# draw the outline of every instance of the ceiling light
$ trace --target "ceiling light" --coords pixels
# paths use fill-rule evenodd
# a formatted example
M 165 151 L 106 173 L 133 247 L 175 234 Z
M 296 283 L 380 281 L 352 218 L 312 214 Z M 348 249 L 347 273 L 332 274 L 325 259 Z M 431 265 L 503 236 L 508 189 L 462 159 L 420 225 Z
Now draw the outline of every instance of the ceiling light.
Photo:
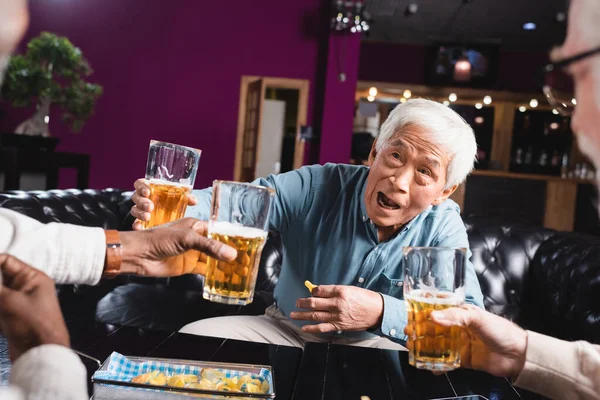
M 521 106 L 518 108 L 520 112 L 525 112 L 527 110 L 525 106 Z
M 555 109 L 553 109 L 552 112 L 554 115 L 558 115 L 559 113 L 559 111 Z
M 367 98 L 367 99 L 369 102 L 373 102 L 375 99 L 375 97 L 371 95 L 370 94 Z
M 448 100 L 444 100 L 443 103 L 443 105 L 448 106 L 450 105 L 450 102 Z
M 369 94 L 369 96 L 373 96 L 373 97 L 377 95 L 378 92 L 376 87 L 371 87 L 368 92 Z
M 572 98 L 571 103 L 574 105 L 578 104 L 577 103 L 576 99 L 574 98 Z
M 492 99 L 491 96 L 488 95 L 483 98 L 483 103 L 487 105 L 491 104 L 492 103 Z
M 412 94 L 412 92 L 408 89 L 404 91 L 403 96 L 408 99 L 411 98 Z
M 529 104 L 532 108 L 536 108 L 537 107 L 539 103 L 538 103 L 537 99 L 531 99 L 529 103 Z
M 415 15 L 418 11 L 419 6 L 418 5 L 417 3 L 411 3 L 406 7 L 405 14 L 405 15 L 409 16 L 410 15 Z
M 401 104 L 402 103 L 406 103 L 407 101 L 407 99 L 403 97 L 400 99 Z
M 335 3 L 335 8 L 333 11 L 331 19 L 331 29 L 337 32 L 347 32 L 356 33 L 367 32 L 370 30 L 371 16 L 365 9 L 363 1 L 345 1 L 337 0 Z
M 477 124 L 482 124 L 484 122 L 484 118 L 480 116 L 476 116 L 478 117 L 475 117 L 474 122 Z
M 455 93 L 451 93 L 448 98 L 450 102 L 454 102 L 457 101 L 457 95 Z
M 536 29 L 536 24 L 532 22 L 528 22 L 523 25 L 523 29 L 528 31 L 532 31 Z
M 482 103 L 476 103 L 475 106 L 476 109 L 482 109 L 483 106 Z
M 456 62 L 454 69 L 453 78 L 455 81 L 464 82 L 471 80 L 471 64 L 469 60 L 465 55 L 461 55 Z

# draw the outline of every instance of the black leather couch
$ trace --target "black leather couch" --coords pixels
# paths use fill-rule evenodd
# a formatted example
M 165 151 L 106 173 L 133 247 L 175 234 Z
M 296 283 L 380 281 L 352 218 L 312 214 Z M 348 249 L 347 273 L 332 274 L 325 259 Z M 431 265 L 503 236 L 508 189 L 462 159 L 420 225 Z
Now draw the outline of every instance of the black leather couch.
M 479 216 L 467 216 L 465 220 L 475 267 L 484 294 L 486 309 L 508 318 L 527 328 L 568 340 L 583 339 L 600 344 L 600 238 L 560 232 Z M 124 277 L 104 280 L 96 287 L 65 285 L 57 288 L 66 319 L 95 312 L 96 318 L 105 323 L 129 325 L 140 327 L 173 330 L 193 321 L 214 316 L 243 314 L 258 315 L 273 301 L 272 294 L 281 266 L 281 243 L 277 233 L 272 231 L 263 252 L 254 303 L 245 307 L 214 304 L 201 299 L 202 277 L 191 275 L 167 279 Z M 130 228 L 132 221 L 129 215 L 131 193 L 117 190 L 64 190 L 0 193 L 0 206 L 25 214 L 45 223 L 58 222 L 125 230 Z

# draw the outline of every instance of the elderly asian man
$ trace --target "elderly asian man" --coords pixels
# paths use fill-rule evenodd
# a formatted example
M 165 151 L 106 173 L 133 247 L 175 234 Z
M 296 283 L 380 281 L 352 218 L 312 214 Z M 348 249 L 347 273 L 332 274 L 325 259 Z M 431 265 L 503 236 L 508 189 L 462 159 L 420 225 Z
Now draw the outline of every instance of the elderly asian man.
M 274 292 L 275 302 L 263 316 L 236 316 L 207 319 L 186 325 L 181 332 L 303 347 L 308 340 L 371 347 L 402 349 L 407 315 L 402 293 L 403 277 L 400 254 L 402 246 L 425 246 L 470 247 L 458 205 L 448 198 L 473 168 L 477 146 L 472 128 L 453 110 L 439 103 L 423 99 L 415 99 L 399 105 L 391 112 L 371 150 L 368 167 L 337 164 L 304 167 L 291 172 L 259 179 L 253 183 L 276 189 L 276 195 L 269 223 L 270 229 L 278 231 L 282 236 L 284 257 L 281 273 Z M 137 180 L 132 215 L 142 221 L 149 219 L 153 204 L 148 198 L 151 190 L 145 180 Z M 187 215 L 202 219 L 209 218 L 211 188 L 193 192 Z M 468 263 L 466 275 L 466 298 L 468 303 L 482 307 L 482 293 L 472 264 Z M 303 283 L 305 279 L 318 284 L 310 298 Z

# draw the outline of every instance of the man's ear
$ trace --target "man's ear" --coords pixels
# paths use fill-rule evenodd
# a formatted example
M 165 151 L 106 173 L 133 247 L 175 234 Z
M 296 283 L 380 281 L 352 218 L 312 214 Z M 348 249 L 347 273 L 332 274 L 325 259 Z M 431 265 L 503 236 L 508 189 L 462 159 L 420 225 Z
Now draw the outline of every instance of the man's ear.
M 455 185 L 451 187 L 443 190 L 437 198 L 433 201 L 432 205 L 438 205 L 445 201 L 446 200 L 455 192 L 459 185 Z
M 377 154 L 376 146 L 377 140 L 377 139 L 373 142 L 369 155 L 367 165 L 370 167 L 374 161 Z

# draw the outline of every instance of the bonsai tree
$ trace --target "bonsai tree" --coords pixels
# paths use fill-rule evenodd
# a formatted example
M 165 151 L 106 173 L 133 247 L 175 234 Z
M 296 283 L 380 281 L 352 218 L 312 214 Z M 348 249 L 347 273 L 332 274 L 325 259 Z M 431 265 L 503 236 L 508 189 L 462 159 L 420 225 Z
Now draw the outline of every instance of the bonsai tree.
M 14 106 L 23 107 L 35 103 L 37 108 L 36 113 L 17 127 L 16 132 L 24 134 L 48 136 L 49 109 L 52 104 L 60 107 L 62 111 L 62 120 L 70 125 L 72 132 L 79 132 L 86 121 L 93 113 L 97 98 L 102 94 L 102 86 L 87 82 L 86 78 L 93 72 L 88 62 L 83 56 L 81 50 L 73 45 L 68 39 L 48 32 L 43 32 L 40 36 L 33 39 L 28 43 L 26 54 L 12 56 L 7 67 L 5 82 L 0 95 Z

